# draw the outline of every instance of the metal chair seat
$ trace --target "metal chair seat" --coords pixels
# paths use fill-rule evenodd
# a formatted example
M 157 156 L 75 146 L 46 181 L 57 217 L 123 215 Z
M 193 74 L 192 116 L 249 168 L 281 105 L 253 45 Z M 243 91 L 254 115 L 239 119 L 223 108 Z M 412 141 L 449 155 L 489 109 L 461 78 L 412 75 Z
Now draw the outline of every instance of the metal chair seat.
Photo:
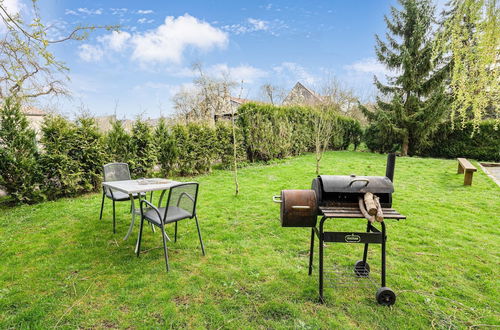
M 169 206 L 166 218 L 165 216 L 165 212 L 167 209 L 166 207 L 160 207 L 157 212 L 155 209 L 151 209 L 144 213 L 144 218 L 148 221 L 158 226 L 160 226 L 163 218 L 165 224 L 175 222 L 184 219 L 193 217 L 191 216 L 193 215 L 183 209 L 175 206 Z
M 115 201 L 126 201 L 130 199 L 129 195 L 123 192 L 117 191 L 113 191 L 112 197 L 106 194 L 106 198 L 107 197 Z M 140 197 L 138 196 L 145 196 L 145 193 L 140 193 L 140 195 L 138 193 L 134 193 L 133 196 L 134 200 L 135 199 Z

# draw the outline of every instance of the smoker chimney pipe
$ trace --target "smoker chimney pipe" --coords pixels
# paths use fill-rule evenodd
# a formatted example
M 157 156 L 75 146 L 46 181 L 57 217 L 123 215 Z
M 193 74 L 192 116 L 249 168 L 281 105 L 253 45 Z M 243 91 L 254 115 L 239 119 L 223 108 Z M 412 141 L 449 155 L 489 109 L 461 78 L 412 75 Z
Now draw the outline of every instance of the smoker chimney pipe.
M 396 157 L 395 153 L 389 153 L 387 158 L 386 171 L 386 177 L 387 177 L 393 182 L 395 166 L 395 161 Z

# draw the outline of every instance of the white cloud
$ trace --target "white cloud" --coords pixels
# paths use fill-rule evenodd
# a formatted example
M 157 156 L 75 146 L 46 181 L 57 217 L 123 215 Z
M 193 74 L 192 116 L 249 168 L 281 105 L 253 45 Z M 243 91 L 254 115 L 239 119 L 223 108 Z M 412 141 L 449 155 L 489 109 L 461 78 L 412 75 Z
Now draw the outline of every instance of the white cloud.
M 104 44 L 111 49 L 118 52 L 123 50 L 127 45 L 127 41 L 131 38 L 131 34 L 125 31 L 113 31 L 109 34 L 98 38 L 99 41 Z
M 268 30 L 269 24 L 267 21 L 251 18 L 248 18 L 248 22 L 252 25 L 254 31 Z
M 222 78 L 226 76 L 231 80 L 238 82 L 253 83 L 257 80 L 261 78 L 265 77 L 269 74 L 262 70 L 249 65 L 242 65 L 234 67 L 230 67 L 225 63 L 223 64 L 216 64 L 212 66 L 207 69 L 207 73 L 212 76 L 218 78 Z
M 318 83 L 318 78 L 313 75 L 307 71 L 304 67 L 296 63 L 292 62 L 284 62 L 277 66 L 273 67 L 273 71 L 280 76 L 280 78 L 288 82 L 299 81 L 309 86 Z
M 103 14 L 103 9 L 101 8 L 97 9 L 79 8 L 75 9 L 77 10 L 66 9 L 65 12 L 66 15 L 73 15 L 77 16 L 82 15 L 99 15 Z
M 149 24 L 154 22 L 154 19 L 148 19 L 144 17 L 139 19 L 136 21 L 140 24 L 145 24 L 145 23 Z
M 78 47 L 79 51 L 78 54 L 81 59 L 87 62 L 95 62 L 101 60 L 104 54 L 104 53 L 101 47 L 97 45 L 83 44 Z
M 155 12 L 152 10 L 138 10 L 137 13 L 138 14 L 146 15 L 147 14 L 152 14 Z
M 8 13 L 12 15 L 13 14 L 14 15 L 20 12 L 24 5 L 18 0 L 3 0 L 2 3 L 2 4 Z
M 389 74 L 390 72 L 384 65 L 379 62 L 374 58 L 364 58 L 352 64 L 344 66 L 344 69 L 358 73 L 367 74 Z
M 137 34 L 132 37 L 131 41 L 134 47 L 132 58 L 144 63 L 147 62 L 165 62 L 167 61 L 177 63 L 181 62 L 184 51 L 189 46 L 207 51 L 215 47 L 225 47 L 228 41 L 228 37 L 226 33 L 214 27 L 207 23 L 187 14 L 176 18 L 172 16 L 166 17 L 164 23 L 155 29 L 141 34 Z
M 222 29 L 237 35 L 254 32 L 259 31 L 264 31 L 269 29 L 269 23 L 268 21 L 260 20 L 261 19 L 248 18 L 244 24 L 238 24 L 226 25 L 222 26 Z
M 254 18 L 247 18 L 245 22 L 236 24 L 224 25 L 220 28 L 233 34 L 238 35 L 255 32 L 264 31 L 271 34 L 275 36 L 279 36 L 278 32 L 284 29 L 288 28 L 284 21 L 277 19 L 270 21 L 263 20 Z
M 111 14 L 114 15 L 122 16 L 126 14 L 128 11 L 128 9 L 126 8 L 110 8 Z
M 16 16 L 15 15 L 20 13 L 20 11 L 25 9 L 24 4 L 19 0 L 3 0 L 2 4 L 7 12 L 12 16 Z M 0 20 L 0 33 L 3 33 L 7 31 L 7 28 L 3 20 Z

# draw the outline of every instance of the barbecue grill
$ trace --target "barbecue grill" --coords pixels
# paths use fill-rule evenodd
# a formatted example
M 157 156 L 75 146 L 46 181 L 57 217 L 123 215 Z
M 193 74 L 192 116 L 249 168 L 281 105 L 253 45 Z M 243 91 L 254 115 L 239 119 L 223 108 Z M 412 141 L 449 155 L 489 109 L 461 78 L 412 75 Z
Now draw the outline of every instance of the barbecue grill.
M 311 235 L 309 269 L 309 276 L 312 272 L 315 235 L 319 240 L 319 293 L 320 301 L 324 302 L 323 290 L 324 286 L 324 242 L 349 243 L 359 243 L 364 244 L 363 258 L 355 263 L 352 271 L 353 275 L 360 278 L 370 276 L 370 267 L 367 261 L 369 244 L 381 244 L 381 287 L 377 290 L 376 297 L 377 302 L 383 305 L 393 305 L 396 300 L 396 295 L 390 288 L 386 287 L 386 227 L 383 219 L 405 219 L 405 217 L 392 208 L 392 194 L 394 190 L 393 182 L 395 165 L 395 154 L 389 154 L 387 159 L 386 176 L 360 176 L 322 175 L 312 180 L 311 190 L 283 190 L 280 196 L 274 196 L 273 200 L 281 204 L 280 220 L 283 227 L 311 227 Z M 368 218 L 366 232 L 324 232 L 324 221 L 334 218 L 349 219 Z M 376 195 L 379 205 L 377 217 L 371 215 L 365 210 L 363 199 L 366 193 Z M 317 228 L 317 216 L 322 216 Z M 375 221 L 380 223 L 380 230 L 375 225 Z

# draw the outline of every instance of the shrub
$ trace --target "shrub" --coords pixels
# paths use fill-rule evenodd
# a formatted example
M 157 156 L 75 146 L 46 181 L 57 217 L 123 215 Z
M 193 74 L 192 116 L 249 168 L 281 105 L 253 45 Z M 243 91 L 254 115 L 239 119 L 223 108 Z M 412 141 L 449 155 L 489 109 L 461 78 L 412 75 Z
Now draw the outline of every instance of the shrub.
M 232 126 L 231 122 L 220 121 L 216 123 L 217 156 L 223 168 L 232 168 L 234 164 L 234 140 L 233 135 Z M 237 162 L 241 162 L 246 160 L 245 149 L 243 142 L 243 138 L 239 127 L 235 125 L 236 145 L 237 146 L 236 155 Z
M 368 149 L 373 152 L 388 153 L 397 151 L 400 147 L 400 139 L 395 136 L 389 136 L 384 132 L 381 131 L 377 125 L 371 123 L 365 130 L 363 135 L 363 139 Z
M 360 143 L 363 135 L 363 130 L 362 130 L 360 122 L 356 119 L 344 116 L 338 116 L 337 121 L 341 134 L 341 140 L 338 146 L 338 149 L 343 150 L 347 150 L 351 143 L 354 147 L 354 150 L 356 150 Z
M 119 162 L 128 163 L 131 157 L 130 144 L 131 137 L 125 130 L 120 120 L 116 120 L 112 122 L 111 130 L 107 134 L 105 138 L 105 144 L 107 153 L 111 162 Z
M 79 162 L 71 157 L 75 152 L 75 147 L 78 148 L 76 125 L 63 117 L 58 115 L 51 115 L 45 117 L 42 127 L 42 137 L 41 141 L 44 147 L 44 151 L 40 159 L 40 163 L 43 174 L 43 190 L 48 199 L 52 200 L 61 197 L 75 195 L 84 191 L 86 188 L 80 185 L 84 178 L 83 168 L 80 166 Z
M 169 130 L 167 126 L 164 118 L 162 117 L 159 122 L 155 130 L 154 137 L 157 148 L 158 162 L 160 166 L 162 174 L 166 176 L 171 173 L 176 163 L 178 155 L 178 149 L 177 151 L 176 141 L 173 135 Z
M 180 175 L 191 175 L 209 172 L 217 156 L 217 145 L 215 129 L 205 124 L 197 123 L 190 123 L 188 124 L 177 124 L 172 127 L 172 134 L 176 141 L 178 153 L 177 163 L 175 167 L 177 171 Z
M 312 149 L 311 117 L 311 112 L 309 108 L 296 106 L 290 107 L 280 107 L 264 104 L 248 103 L 239 108 L 237 121 L 242 133 L 248 159 L 253 162 L 256 161 L 267 161 L 277 158 L 282 158 L 299 154 Z
M 320 110 L 316 110 L 310 107 L 296 106 L 279 107 L 263 104 L 248 103 L 239 108 L 237 123 L 241 130 L 248 159 L 252 161 L 268 161 L 275 158 L 282 158 L 297 155 L 307 151 L 313 151 L 315 146 L 313 137 L 315 118 Z M 359 145 L 362 132 L 360 124 L 357 120 L 342 116 L 336 115 L 331 118 L 334 128 L 330 143 L 330 147 L 337 149 L 346 149 L 350 144 Z
M 432 138 L 433 144 L 419 152 L 423 156 L 450 158 L 463 157 L 486 161 L 500 161 L 500 121 L 491 120 L 487 120 L 480 123 L 479 130 L 471 136 L 473 129 L 473 123 L 468 121 L 462 129 L 458 122 L 453 130 L 450 122 L 442 123 Z
M 43 199 L 42 195 L 39 189 L 39 182 L 41 181 L 40 170 L 38 163 L 39 154 L 37 148 L 35 131 L 29 128 L 29 124 L 26 116 L 22 113 L 19 101 L 11 98 L 6 98 L 0 112 L 0 185 L 4 187 L 11 197 L 11 201 L 15 203 L 34 203 Z
M 151 127 L 146 122 L 139 118 L 135 122 L 132 130 L 132 134 L 130 143 L 131 151 L 131 157 L 129 161 L 132 174 L 136 177 L 144 177 L 151 173 L 157 161 L 156 152 L 156 148 L 154 141 Z
M 96 124 L 95 119 L 91 117 L 83 116 L 78 118 L 77 119 L 75 129 L 75 145 L 71 148 L 69 156 L 78 163 L 82 173 L 81 184 L 84 192 L 100 190 L 102 178 L 102 167 L 108 158 L 106 153 L 102 134 L 98 130 Z

